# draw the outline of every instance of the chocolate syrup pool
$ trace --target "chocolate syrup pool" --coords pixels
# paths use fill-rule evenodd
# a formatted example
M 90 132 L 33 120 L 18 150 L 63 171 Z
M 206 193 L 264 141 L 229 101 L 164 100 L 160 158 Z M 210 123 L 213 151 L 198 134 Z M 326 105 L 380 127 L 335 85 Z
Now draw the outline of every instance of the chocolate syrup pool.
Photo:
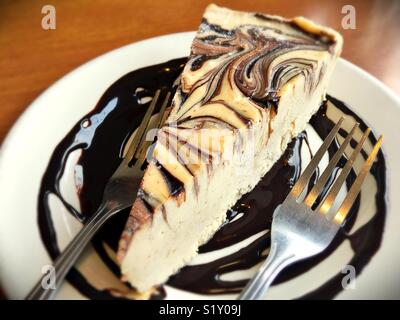
M 56 195 L 75 218 L 84 222 L 95 212 L 100 203 L 105 185 L 121 161 L 122 150 L 128 138 L 140 123 L 152 97 L 157 89 L 162 89 L 162 96 L 172 89 L 186 62 L 186 58 L 182 58 L 130 72 L 118 80 L 107 89 L 94 109 L 77 123 L 55 149 L 44 174 L 39 194 L 38 211 L 39 228 L 44 245 L 53 259 L 60 253 L 57 241 L 57 234 L 54 227 L 48 202 L 50 195 Z M 282 202 L 301 173 L 302 161 L 300 151 L 304 145 L 309 149 L 307 134 L 303 132 L 290 143 L 285 153 L 252 191 L 242 197 L 227 213 L 227 220 L 211 240 L 198 249 L 200 254 L 226 248 L 249 238 L 270 228 L 274 209 Z M 317 256 L 298 263 L 285 270 L 273 284 L 282 283 L 302 274 L 320 263 L 334 251 L 343 241 L 348 240 L 354 253 L 349 264 L 353 265 L 359 275 L 378 249 L 382 239 L 386 211 L 385 194 L 385 161 L 381 151 L 370 172 L 376 180 L 377 192 L 375 196 L 376 212 L 366 224 L 351 235 L 347 234 L 357 218 L 360 201 L 360 195 L 350 213 L 346 223 L 327 250 Z M 170 278 L 168 285 L 184 290 L 204 294 L 238 293 L 246 283 L 246 279 L 231 281 L 223 280 L 222 274 L 250 268 L 264 260 L 271 239 L 268 232 L 239 250 L 207 263 L 186 266 L 177 274 Z M 121 277 L 119 269 L 104 249 L 104 243 L 116 251 L 119 238 L 130 210 L 126 210 L 112 218 L 99 232 L 92 242 L 95 249 L 103 261 L 117 277 Z M 69 154 L 78 149 L 82 150 L 75 175 L 81 210 L 76 210 L 64 199 L 60 189 L 60 182 Z M 366 129 L 366 124 L 343 103 L 328 95 L 328 100 L 311 119 L 310 124 L 323 140 L 335 124 L 326 116 L 326 109 L 331 105 L 358 121 L 362 130 Z M 116 297 L 111 290 L 98 290 L 76 269 L 72 269 L 67 278 L 80 292 L 89 298 L 100 299 L 111 299 Z M 306 294 L 301 298 L 326 299 L 335 297 L 342 289 L 341 281 L 344 274 L 339 273 L 313 291 Z M 342 158 L 324 191 L 326 192 L 336 173 L 345 162 Z M 151 297 L 157 299 L 165 297 L 165 290 L 159 288 L 158 293 Z M 355 173 L 351 172 L 346 182 L 349 186 L 355 178 Z M 328 149 L 330 156 L 337 150 L 337 142 Z M 371 133 L 369 140 L 373 143 L 377 141 Z M 310 184 L 311 186 L 318 175 L 317 171 Z

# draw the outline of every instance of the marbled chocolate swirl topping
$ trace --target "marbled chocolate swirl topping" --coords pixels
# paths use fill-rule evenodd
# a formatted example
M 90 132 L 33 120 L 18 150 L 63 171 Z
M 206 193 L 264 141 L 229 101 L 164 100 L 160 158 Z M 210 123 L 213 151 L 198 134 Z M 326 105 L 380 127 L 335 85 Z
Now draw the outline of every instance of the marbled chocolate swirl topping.
M 320 51 L 329 49 L 330 42 L 323 38 L 319 38 L 294 30 L 284 32 L 271 26 L 259 26 L 252 24 L 245 24 L 230 30 L 224 29 L 217 25 L 210 24 L 207 19 L 203 19 L 198 35 L 192 45 L 192 57 L 189 63 L 191 72 L 200 70 L 206 61 L 213 59 L 220 69 L 213 72 L 207 72 L 198 83 L 183 89 L 189 94 L 206 80 L 212 80 L 213 85 L 210 85 L 202 102 L 207 102 L 219 92 L 224 74 L 229 72 L 228 79 L 231 87 L 235 86 L 240 89 L 245 96 L 249 97 L 261 107 L 276 105 L 277 94 L 282 87 L 296 76 L 300 75 L 306 78 L 308 86 L 307 90 L 312 90 L 314 86 L 318 84 L 318 79 L 313 79 L 314 72 L 318 65 L 317 61 L 312 58 L 284 57 L 287 53 L 297 50 L 309 51 L 314 50 Z M 256 13 L 256 17 L 266 17 Z

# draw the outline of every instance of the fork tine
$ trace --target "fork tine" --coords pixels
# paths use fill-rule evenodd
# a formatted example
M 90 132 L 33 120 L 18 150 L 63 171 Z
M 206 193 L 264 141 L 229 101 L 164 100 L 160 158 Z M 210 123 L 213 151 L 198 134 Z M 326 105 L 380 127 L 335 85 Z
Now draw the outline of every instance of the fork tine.
M 345 219 L 353 204 L 356 199 L 358 194 L 360 191 L 365 178 L 369 171 L 377 155 L 383 141 L 383 136 L 381 135 L 378 140 L 370 154 L 364 164 L 351 187 L 343 202 L 334 218 L 335 222 L 341 225 Z
M 161 127 L 165 122 L 166 121 L 169 114 L 169 112 L 165 112 L 165 111 L 164 109 L 163 115 L 160 122 L 159 127 L 160 129 Z M 168 106 L 168 105 L 169 104 L 165 105 Z M 169 101 L 169 96 L 168 99 Z
M 138 150 L 143 140 L 144 136 L 144 134 L 148 126 L 151 117 L 155 107 L 160 94 L 160 90 L 161 89 L 157 90 L 153 98 L 149 107 L 146 112 L 142 121 L 139 127 L 138 128 L 134 138 L 132 141 L 124 158 L 124 161 L 126 161 L 130 162 L 133 158 L 135 154 Z
M 165 122 L 166 119 L 168 115 L 168 113 L 164 111 L 166 111 L 166 107 L 168 106 L 170 98 L 171 92 L 168 91 L 163 103 L 163 104 L 160 111 L 159 116 L 158 114 L 157 128 L 161 128 L 161 127 Z
M 344 119 L 342 116 L 338 122 L 328 135 L 308 165 L 305 169 L 303 173 L 298 180 L 291 190 L 290 195 L 296 198 L 299 196 L 308 182 L 326 151 L 339 130 L 342 123 Z
M 319 212 L 322 214 L 327 214 L 332 206 L 339 192 L 349 173 L 353 166 L 354 162 L 356 158 L 360 152 L 364 143 L 368 136 L 371 130 L 368 128 L 363 135 L 350 157 L 347 161 L 339 176 L 334 183 L 331 188 L 327 196 L 319 208 Z
M 160 111 L 157 116 L 157 120 L 156 120 L 154 125 L 153 126 L 149 126 L 147 132 L 152 129 L 159 128 L 162 126 L 166 118 L 166 108 L 169 102 L 170 98 L 171 92 L 167 92 L 162 105 Z M 139 148 L 137 154 L 135 154 L 135 157 L 139 160 L 137 161 L 140 166 L 144 163 L 147 153 L 148 148 L 151 144 L 154 141 L 146 140 L 145 140 Z
M 339 160 L 343 154 L 347 146 L 351 140 L 357 127 L 359 126 L 359 123 L 356 123 L 351 130 L 340 147 L 336 152 L 325 169 L 323 173 L 306 198 L 304 202 L 307 206 L 311 207 L 321 192 L 324 186 L 334 169 Z

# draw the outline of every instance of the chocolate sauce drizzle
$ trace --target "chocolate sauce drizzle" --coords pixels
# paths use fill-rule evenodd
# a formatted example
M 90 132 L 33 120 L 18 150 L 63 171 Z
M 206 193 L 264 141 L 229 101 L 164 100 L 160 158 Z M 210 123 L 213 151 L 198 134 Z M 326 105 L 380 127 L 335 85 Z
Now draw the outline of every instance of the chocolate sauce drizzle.
M 120 163 L 122 151 L 126 141 L 140 122 L 149 104 L 145 102 L 145 97 L 152 97 L 157 89 L 170 90 L 175 80 L 181 72 L 187 59 L 181 58 L 131 72 L 121 78 L 108 88 L 92 111 L 77 123 L 55 149 L 44 174 L 39 194 L 38 217 L 40 232 L 44 245 L 53 259 L 58 256 L 60 252 L 48 202 L 49 194 L 56 195 L 77 219 L 84 222 L 95 212 L 100 202 L 105 184 Z M 232 209 L 227 212 L 227 220 L 211 240 L 199 249 L 200 254 L 227 247 L 269 228 L 274 210 L 284 199 L 299 176 L 301 169 L 301 158 L 300 151 L 303 144 L 308 142 L 306 133 L 302 133 L 291 142 L 285 153 L 252 191 L 242 197 Z M 343 241 L 348 240 L 354 252 L 351 262 L 359 274 L 378 250 L 382 239 L 386 210 L 385 194 L 386 190 L 386 169 L 383 154 L 379 152 L 377 160 L 370 171 L 377 183 L 377 191 L 375 198 L 377 209 L 372 219 L 352 235 L 348 234 L 357 217 L 360 201 L 359 197 L 352 209 L 346 224 L 326 251 L 319 255 L 292 266 L 279 276 L 275 284 L 289 280 L 307 271 L 328 257 Z M 246 281 L 223 281 L 220 276 L 224 273 L 249 268 L 265 259 L 265 250 L 269 245 L 269 232 L 241 250 L 209 263 L 184 267 L 181 271 L 169 280 L 168 285 L 184 290 L 205 294 L 239 292 Z M 107 243 L 112 250 L 117 250 L 119 239 L 130 210 L 126 210 L 111 219 L 96 236 L 92 242 L 96 251 L 104 262 L 116 276 L 120 277 L 119 268 L 106 252 L 103 244 Z M 77 177 L 83 182 L 78 188 L 81 210 L 77 211 L 64 200 L 60 191 L 59 185 L 68 156 L 76 149 L 83 150 L 78 162 L 82 175 Z M 365 123 L 345 105 L 335 98 L 328 96 L 328 103 L 323 105 L 311 120 L 311 125 L 323 140 L 334 125 L 326 115 L 326 109 L 330 105 L 353 117 L 359 122 L 362 130 L 366 129 Z M 109 290 L 97 290 L 77 269 L 72 269 L 67 278 L 84 296 L 95 299 L 117 299 Z M 339 273 L 314 291 L 307 294 L 302 298 L 319 299 L 327 299 L 335 297 L 342 289 L 341 280 L 343 275 Z M 165 297 L 165 292 L 161 287 L 159 293 L 152 296 L 153 300 Z M 351 184 L 355 176 L 353 171 L 345 183 Z M 334 143 L 329 150 L 330 155 L 338 149 Z M 372 143 L 377 142 L 372 133 L 369 138 Z M 345 158 L 338 165 L 337 171 L 342 166 Z M 327 185 L 334 180 L 335 171 Z

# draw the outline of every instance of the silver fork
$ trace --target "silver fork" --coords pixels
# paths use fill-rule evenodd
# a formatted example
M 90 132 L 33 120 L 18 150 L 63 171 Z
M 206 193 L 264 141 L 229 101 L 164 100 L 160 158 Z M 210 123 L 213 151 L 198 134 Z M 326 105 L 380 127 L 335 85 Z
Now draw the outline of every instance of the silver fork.
M 61 284 L 70 269 L 76 261 L 85 247 L 95 234 L 109 218 L 123 209 L 129 208 L 133 204 L 138 188 L 140 180 L 143 174 L 141 168 L 146 159 L 148 148 L 152 142 L 145 139 L 148 131 L 152 129 L 161 127 L 165 120 L 167 115 L 165 111 L 169 101 L 171 93 L 167 92 L 155 121 L 150 124 L 150 119 L 158 102 L 161 91 L 157 90 L 153 99 L 140 125 L 137 130 L 121 163 L 108 182 L 106 186 L 101 204 L 96 212 L 87 222 L 77 235 L 54 262 L 53 266 L 55 271 L 56 281 L 55 289 L 50 288 L 46 283 L 47 275 L 44 275 L 38 282 L 26 298 L 30 300 L 43 300 L 52 298 Z
M 298 180 L 285 200 L 275 211 L 271 229 L 271 245 L 268 257 L 256 274 L 250 281 L 239 296 L 239 300 L 261 299 L 277 275 L 286 267 L 293 263 L 315 255 L 326 249 L 344 222 L 346 217 L 358 195 L 363 182 L 375 159 L 384 138 L 380 136 L 360 171 L 338 210 L 331 210 L 341 188 L 353 166 L 354 162 L 370 132 L 370 127 L 366 130 L 344 166 L 340 174 L 330 189 L 326 197 L 316 209 L 311 208 L 344 152 L 359 124 L 356 123 L 332 158 L 321 176 L 302 202 L 301 198 L 304 190 L 322 158 L 338 132 L 344 119 L 342 117 L 329 134 Z

